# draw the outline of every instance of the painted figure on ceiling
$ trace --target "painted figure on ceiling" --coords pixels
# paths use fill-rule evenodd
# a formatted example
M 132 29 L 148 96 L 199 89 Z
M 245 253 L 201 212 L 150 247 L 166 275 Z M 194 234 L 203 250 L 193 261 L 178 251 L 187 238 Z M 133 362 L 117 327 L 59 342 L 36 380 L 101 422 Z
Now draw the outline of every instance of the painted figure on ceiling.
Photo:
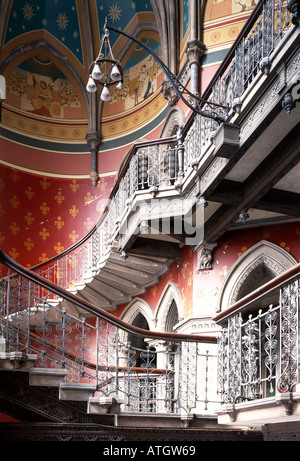
M 31 100 L 33 107 L 33 113 L 44 116 L 51 116 L 50 110 L 52 103 L 52 90 L 51 86 L 44 81 L 37 81 L 33 74 L 33 85 L 36 93 L 36 97 Z

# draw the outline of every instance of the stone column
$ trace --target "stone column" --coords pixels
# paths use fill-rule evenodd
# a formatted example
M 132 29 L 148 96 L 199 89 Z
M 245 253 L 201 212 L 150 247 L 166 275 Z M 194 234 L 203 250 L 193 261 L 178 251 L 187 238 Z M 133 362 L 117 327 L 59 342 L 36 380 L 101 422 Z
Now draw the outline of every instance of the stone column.
M 200 40 L 196 39 L 191 40 L 187 43 L 186 52 L 188 58 L 190 70 L 191 86 L 191 92 L 196 96 L 200 97 L 199 86 L 199 79 L 200 61 L 204 53 L 205 46 Z

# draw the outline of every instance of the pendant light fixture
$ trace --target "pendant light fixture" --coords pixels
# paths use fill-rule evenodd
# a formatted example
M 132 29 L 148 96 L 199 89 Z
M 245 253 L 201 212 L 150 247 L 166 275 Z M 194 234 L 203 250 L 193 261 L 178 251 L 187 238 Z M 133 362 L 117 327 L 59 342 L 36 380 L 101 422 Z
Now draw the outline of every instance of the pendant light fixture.
M 109 89 L 109 85 L 117 85 L 116 88 L 121 92 L 123 88 L 122 84 L 123 80 L 122 76 L 123 72 L 119 61 L 114 58 L 109 38 L 109 33 L 105 22 L 104 29 L 104 34 L 101 39 L 100 49 L 96 61 L 92 62 L 89 68 L 89 77 L 86 89 L 88 92 L 93 93 L 97 91 L 97 84 L 102 85 L 101 100 L 106 101 L 111 100 L 111 95 Z

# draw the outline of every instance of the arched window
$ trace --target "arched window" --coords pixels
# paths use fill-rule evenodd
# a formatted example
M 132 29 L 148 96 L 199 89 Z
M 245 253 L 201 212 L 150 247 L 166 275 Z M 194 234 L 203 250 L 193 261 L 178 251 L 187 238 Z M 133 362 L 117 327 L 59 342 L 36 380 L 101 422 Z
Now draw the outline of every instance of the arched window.
M 131 347 L 134 352 L 133 360 L 135 361 L 135 366 L 139 367 L 143 365 L 142 351 L 146 351 L 148 344 L 142 336 L 139 336 L 133 333 L 129 333 L 127 339 Z M 137 327 L 145 330 L 149 330 L 149 326 L 147 321 L 143 314 L 140 311 L 135 318 L 132 324 Z
M 125 322 L 144 330 L 154 330 L 153 319 L 153 311 L 147 302 L 139 298 L 135 298 L 126 308 L 121 317 Z M 143 336 L 136 335 L 135 333 L 130 333 L 120 332 L 120 341 L 125 345 L 130 343 L 131 366 L 141 367 L 143 363 L 143 356 L 142 352 L 147 350 L 149 344 Z M 153 355 L 153 367 L 155 363 L 155 358 Z

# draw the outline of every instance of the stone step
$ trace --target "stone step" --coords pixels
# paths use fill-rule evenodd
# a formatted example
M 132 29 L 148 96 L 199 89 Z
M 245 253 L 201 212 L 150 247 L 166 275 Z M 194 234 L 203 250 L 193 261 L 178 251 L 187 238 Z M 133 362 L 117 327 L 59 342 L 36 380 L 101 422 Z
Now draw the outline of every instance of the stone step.
M 88 406 L 87 410 L 88 414 L 94 415 L 113 414 L 118 414 L 120 411 L 120 406 L 123 402 L 123 401 L 110 397 L 90 397 L 88 402 Z
M 33 386 L 50 386 L 59 387 L 64 381 L 67 374 L 67 370 L 65 369 L 38 368 L 37 368 L 31 368 L 29 375 L 29 384 Z
M 63 400 L 80 401 L 88 401 L 90 397 L 93 397 L 96 390 L 96 386 L 95 385 L 80 383 L 61 383 L 59 389 L 59 399 Z
M 27 372 L 33 367 L 35 362 L 37 359 L 37 355 L 33 354 L 28 354 L 21 352 L 0 352 L 0 370 L 12 370 L 17 371 L 15 370 Z

